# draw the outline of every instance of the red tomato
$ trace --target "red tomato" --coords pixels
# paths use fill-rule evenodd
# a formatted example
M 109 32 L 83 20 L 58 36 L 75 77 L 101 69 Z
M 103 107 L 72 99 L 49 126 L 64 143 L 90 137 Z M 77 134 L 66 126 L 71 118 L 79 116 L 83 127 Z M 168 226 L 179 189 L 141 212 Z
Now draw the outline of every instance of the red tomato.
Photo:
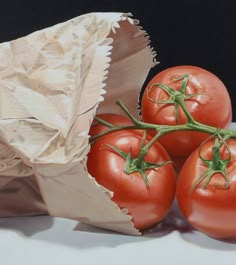
M 199 177 L 208 169 L 207 165 L 199 158 L 199 147 L 194 151 L 187 160 L 180 173 L 177 186 L 177 198 L 180 209 L 188 221 L 196 228 L 211 237 L 223 239 L 236 238 L 236 140 L 230 140 L 228 144 L 231 151 L 231 159 L 226 168 L 227 174 L 230 181 L 230 187 L 226 189 L 215 186 L 219 184 L 224 186 L 226 182 L 221 173 L 217 173 L 213 175 L 208 186 L 204 187 L 205 180 L 203 180 L 194 188 L 194 184 Z M 212 148 L 213 144 L 212 141 L 204 144 L 201 150 L 201 155 L 206 159 L 212 159 Z M 221 151 L 221 158 L 226 160 L 229 155 L 227 150 L 224 146 Z
M 122 125 L 134 125 L 132 121 L 127 117 L 122 116 L 122 115 L 111 113 L 106 113 L 102 114 L 99 114 L 95 116 L 105 121 L 117 126 Z M 102 124 L 95 120 L 94 120 L 90 129 L 89 135 L 92 136 L 98 135 L 99 134 L 107 130 L 108 128 L 108 127 Z
M 141 134 L 131 130 L 123 130 L 108 134 L 98 139 L 92 146 L 88 158 L 87 166 L 90 174 L 96 178 L 97 182 L 114 193 L 112 200 L 118 204 L 121 209 L 127 208 L 137 229 L 145 229 L 161 221 L 167 214 L 173 202 L 175 196 L 176 182 L 175 172 L 171 163 L 166 164 L 161 167 L 147 170 L 146 173 L 150 186 L 146 185 L 140 173 L 136 172 L 127 175 L 124 171 L 125 159 L 106 144 L 114 146 L 118 148 L 127 154 L 131 152 L 132 158 L 137 157 L 142 139 Z M 159 163 L 170 160 L 169 156 L 165 149 L 157 142 L 149 149 L 144 161 L 155 163 Z
M 223 83 L 213 74 L 201 68 L 194 66 L 177 66 L 165 70 L 156 75 L 149 83 L 144 92 L 142 99 L 142 118 L 144 122 L 159 124 L 173 125 L 186 123 L 187 119 L 182 109 L 178 108 L 178 123 L 176 119 L 174 104 L 157 104 L 151 100 L 158 101 L 169 99 L 169 95 L 157 86 L 150 90 L 151 86 L 156 83 L 161 83 L 179 91 L 183 80 L 175 81 L 173 79 L 180 77 L 188 73 L 189 78 L 185 94 L 199 94 L 191 98 L 185 100 L 188 109 L 194 119 L 205 124 L 220 128 L 225 128 L 230 125 L 232 117 L 231 103 L 229 95 Z M 192 131 L 181 131 L 168 134 L 160 138 L 160 143 L 164 146 L 171 156 L 178 157 L 186 157 L 204 140 L 208 137 L 208 135 L 200 132 Z

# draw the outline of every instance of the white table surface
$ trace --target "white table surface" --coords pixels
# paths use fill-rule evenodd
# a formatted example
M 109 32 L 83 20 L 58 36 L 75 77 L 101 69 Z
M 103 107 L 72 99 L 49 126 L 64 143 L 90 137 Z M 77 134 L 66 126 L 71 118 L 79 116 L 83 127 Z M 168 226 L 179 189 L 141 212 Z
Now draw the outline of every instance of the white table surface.
M 166 222 L 160 227 L 153 228 L 152 231 L 147 231 L 144 235 L 139 237 L 120 234 L 109 231 L 96 228 L 70 220 L 59 218 L 54 218 L 47 216 L 32 217 L 0 218 L 0 265 L 87 265 L 173 265 L 220 265 L 235 264 L 236 260 L 236 241 L 231 241 L 225 242 L 213 239 L 206 236 L 199 232 L 193 230 L 184 222 L 179 217 L 179 213 L 173 210 Z
M 124 235 L 88 226 L 74 221 L 58 218 L 54 218 L 46 216 L 39 217 L 7 218 L 0 218 L 0 260 L 2 265 L 65 265 L 121 265 L 125 264 L 138 265 L 179 265 L 189 265 L 234 264 L 236 259 L 236 242 L 224 242 L 212 239 L 198 232 L 187 229 L 179 232 L 176 227 L 170 225 L 147 233 L 140 237 Z

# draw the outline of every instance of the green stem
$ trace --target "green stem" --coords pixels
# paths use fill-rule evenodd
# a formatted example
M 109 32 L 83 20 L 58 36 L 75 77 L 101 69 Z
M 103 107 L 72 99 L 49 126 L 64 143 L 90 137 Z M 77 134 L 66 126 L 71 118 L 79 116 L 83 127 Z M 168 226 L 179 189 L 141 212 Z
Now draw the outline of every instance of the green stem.
M 192 116 L 188 109 L 182 96 L 181 94 L 180 96 L 176 96 L 176 102 L 178 102 L 178 103 L 181 107 L 185 114 L 189 123 L 194 123 L 195 121 Z
M 156 137 L 158 138 L 168 133 L 176 131 L 198 131 L 206 133 L 211 135 L 216 134 L 220 135 L 223 137 L 232 138 L 236 139 L 236 131 L 224 129 L 221 129 L 211 126 L 198 122 L 193 118 L 186 105 L 183 95 L 177 91 L 175 91 L 169 87 L 165 87 L 165 89 L 168 89 L 168 93 L 172 94 L 175 93 L 175 99 L 179 106 L 181 107 L 187 118 L 187 122 L 185 124 L 169 125 L 161 125 L 149 123 L 146 123 L 135 118 L 121 101 L 122 100 L 118 100 L 117 103 L 130 119 L 133 121 L 134 125 L 125 126 L 112 126 L 108 122 L 108 130 L 98 135 L 91 137 L 90 140 L 92 142 L 102 136 L 115 131 L 127 129 L 155 130 L 160 134 Z M 154 84 L 159 86 L 162 84 Z M 188 76 L 185 77 L 188 78 Z
M 90 142 L 94 142 L 95 141 L 101 137 L 109 133 L 117 131 L 127 129 L 136 130 L 140 127 L 134 126 L 136 125 L 132 126 L 133 125 L 129 126 L 115 126 L 111 127 L 107 130 L 99 134 L 95 135 L 91 137 L 90 138 Z
M 213 167 L 216 169 L 220 168 L 219 167 L 219 162 L 221 158 L 220 157 L 220 150 L 219 145 L 215 146 L 214 146 L 212 151 L 213 155 L 212 162 L 213 160 Z
M 194 120 L 193 122 L 191 121 L 181 125 L 158 125 L 147 123 L 141 121 L 140 120 L 138 125 L 120 126 L 115 126 L 100 134 L 92 137 L 91 136 L 90 141 L 94 141 L 100 137 L 112 132 L 127 129 L 138 130 L 136 129 L 145 130 L 155 130 L 159 132 L 160 134 L 159 138 L 160 137 L 168 133 L 176 131 L 198 131 L 210 134 L 210 135 L 218 133 L 218 134 L 222 136 L 222 137 L 227 136 L 227 138 L 231 138 L 236 139 L 236 130 L 222 129 L 221 128 L 220 133 L 218 128 L 201 123 Z
M 160 135 L 159 131 L 147 144 L 141 147 L 139 154 L 137 158 L 137 167 L 141 167 L 141 165 L 144 160 L 144 159 L 148 152 L 150 148 L 156 141 L 160 136 Z
M 121 107 L 121 108 L 126 114 L 133 122 L 134 124 L 138 126 L 141 125 L 141 122 L 132 115 L 122 102 L 123 101 L 119 100 L 115 103 Z
M 95 117 L 94 119 L 99 122 L 99 123 L 104 125 L 109 128 L 111 128 L 116 127 L 114 125 L 98 117 Z

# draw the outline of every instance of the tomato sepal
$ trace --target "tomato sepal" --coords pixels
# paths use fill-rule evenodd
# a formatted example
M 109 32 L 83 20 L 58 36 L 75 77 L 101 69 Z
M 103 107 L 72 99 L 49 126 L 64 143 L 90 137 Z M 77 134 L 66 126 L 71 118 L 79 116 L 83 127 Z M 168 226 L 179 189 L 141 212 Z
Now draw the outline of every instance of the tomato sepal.
M 230 181 L 227 172 L 227 165 L 230 163 L 231 159 L 231 152 L 229 147 L 227 143 L 227 139 L 230 138 L 230 135 L 226 135 L 223 139 L 220 135 L 215 136 L 213 135 L 206 140 L 200 145 L 199 152 L 199 157 L 201 160 L 208 168 L 194 183 L 193 185 L 193 189 L 197 187 L 204 179 L 205 181 L 203 188 L 207 188 L 213 176 L 218 173 L 222 175 L 222 176 L 225 180 L 225 185 L 215 184 L 213 185 L 216 187 L 223 189 L 228 189 L 230 186 Z M 201 155 L 201 149 L 204 143 L 210 139 L 210 138 L 215 137 L 214 142 L 214 144 L 212 148 L 212 160 L 206 159 Z M 228 157 L 226 159 L 222 159 L 220 153 L 220 147 L 225 146 L 228 153 Z
M 141 152 L 141 150 L 137 157 L 133 158 L 132 157 L 131 152 L 132 154 L 132 150 L 128 153 L 123 152 L 123 151 L 118 148 L 114 146 L 109 144 L 104 144 L 107 146 L 117 153 L 122 157 L 125 159 L 124 170 L 124 172 L 128 175 L 129 175 L 135 172 L 139 172 L 143 179 L 147 187 L 148 186 L 149 188 L 150 184 L 146 174 L 146 171 L 150 169 L 156 169 L 161 167 L 169 163 L 172 163 L 172 161 L 166 161 L 159 163 L 153 163 L 145 161 L 146 160 L 141 160 L 141 164 L 140 162 L 140 158 L 139 156 Z M 142 150 L 142 149 L 143 148 L 139 149 Z

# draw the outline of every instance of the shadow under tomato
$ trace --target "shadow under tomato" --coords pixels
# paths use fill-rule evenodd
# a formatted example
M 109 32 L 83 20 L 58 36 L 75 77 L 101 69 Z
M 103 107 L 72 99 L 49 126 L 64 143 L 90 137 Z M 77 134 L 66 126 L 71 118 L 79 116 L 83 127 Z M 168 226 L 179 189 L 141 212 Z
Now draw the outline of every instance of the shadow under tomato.
M 236 251 L 236 239 L 228 240 L 221 240 L 212 238 L 195 229 L 195 228 L 188 223 L 180 211 L 176 200 L 171 210 L 166 219 L 163 223 L 158 226 L 154 228 L 149 232 L 147 234 L 148 237 L 153 237 L 161 235 L 160 234 L 165 235 L 174 231 L 178 231 L 181 239 L 196 246 L 202 247 L 204 248 L 217 250 L 228 251 Z
M 178 232 L 181 240 L 199 247 L 210 249 L 226 251 L 236 251 L 236 240 L 217 240 L 209 237 L 191 227 L 183 217 L 175 203 L 169 214 L 164 221 L 153 227 L 144 231 L 142 236 L 132 236 L 123 234 L 77 222 L 76 221 L 60 218 L 55 218 L 48 216 L 28 217 L 0 218 L 0 231 L 9 230 L 14 231 L 21 236 L 30 239 L 44 241 L 55 244 L 64 245 L 78 249 L 84 249 L 105 247 L 113 248 L 122 245 L 137 243 L 142 243 L 164 237 L 173 232 Z
M 179 209 L 176 201 L 175 201 L 170 211 L 164 220 L 155 226 L 151 228 L 144 231 L 143 230 L 143 235 L 147 237 L 152 237 L 150 238 L 166 236 L 172 232 L 177 231 L 182 234 L 186 233 L 190 233 L 193 229 L 193 228 L 184 218 Z

